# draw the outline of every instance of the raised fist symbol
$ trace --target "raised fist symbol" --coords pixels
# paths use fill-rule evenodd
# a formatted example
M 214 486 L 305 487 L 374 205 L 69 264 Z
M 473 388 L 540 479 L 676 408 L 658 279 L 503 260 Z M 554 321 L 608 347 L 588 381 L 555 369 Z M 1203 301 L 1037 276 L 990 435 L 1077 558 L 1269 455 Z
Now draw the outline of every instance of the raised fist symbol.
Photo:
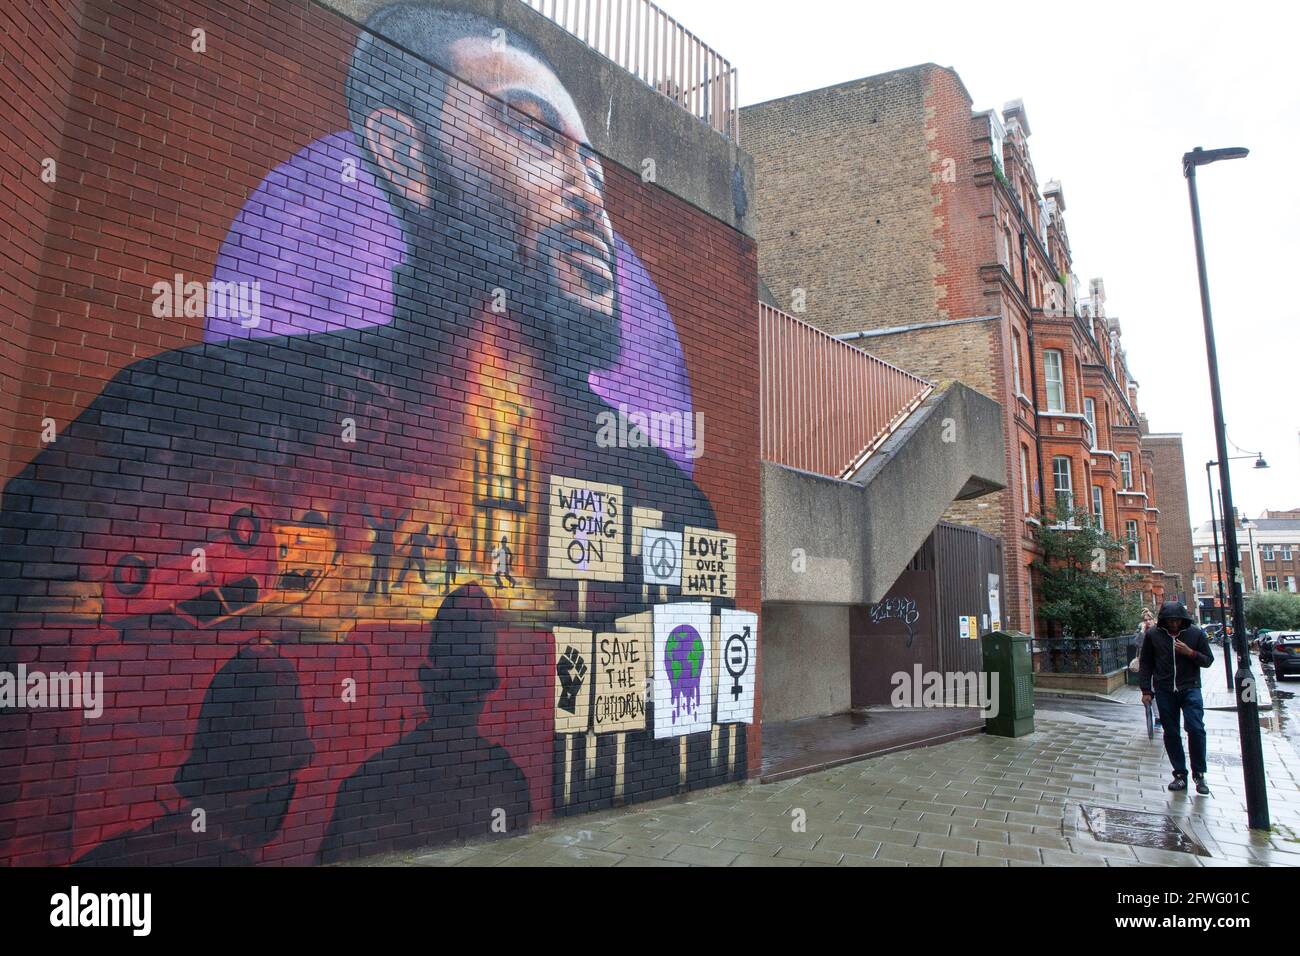
M 571 714 L 576 714 L 577 707 L 576 696 L 584 684 L 587 667 L 584 660 L 576 649 L 570 646 L 557 663 L 557 674 L 562 690 L 558 704 L 559 708 Z

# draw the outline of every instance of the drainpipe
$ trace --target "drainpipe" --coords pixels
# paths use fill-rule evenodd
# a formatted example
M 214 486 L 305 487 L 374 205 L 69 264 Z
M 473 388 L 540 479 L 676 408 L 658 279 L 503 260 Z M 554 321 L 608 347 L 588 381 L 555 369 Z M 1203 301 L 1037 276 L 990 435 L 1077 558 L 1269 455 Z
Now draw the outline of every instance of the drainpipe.
M 1041 417 L 1037 394 L 1038 377 L 1033 316 L 1028 291 L 1027 260 L 1027 238 L 1022 228 L 1020 235 L 1020 243 L 1022 286 L 1022 293 L 1027 309 L 1027 335 L 1030 354 L 1031 400 L 1034 412 L 1036 458 L 1039 489 L 1039 517 L 1042 522 L 1046 523 L 1045 508 L 1045 485 L 1041 436 Z

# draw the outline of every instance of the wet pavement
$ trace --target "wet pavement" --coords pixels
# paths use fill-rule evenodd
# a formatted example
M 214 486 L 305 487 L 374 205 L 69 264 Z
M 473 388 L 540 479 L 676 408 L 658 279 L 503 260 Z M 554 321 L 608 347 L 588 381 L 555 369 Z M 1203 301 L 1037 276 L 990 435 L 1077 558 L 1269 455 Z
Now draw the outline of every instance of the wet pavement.
M 1212 796 L 1166 791 L 1170 774 L 1160 738 L 1148 740 L 1140 704 L 1108 700 L 1040 698 L 1035 733 L 1018 739 L 973 735 L 936 746 L 893 753 L 771 783 L 749 782 L 554 822 L 521 835 L 490 842 L 372 857 L 356 865 L 441 866 L 1226 866 L 1253 865 L 1300 866 L 1300 756 L 1281 732 L 1263 733 L 1273 831 L 1260 832 L 1247 829 L 1236 717 L 1232 712 L 1207 712 Z M 1293 700 L 1278 696 L 1284 709 Z

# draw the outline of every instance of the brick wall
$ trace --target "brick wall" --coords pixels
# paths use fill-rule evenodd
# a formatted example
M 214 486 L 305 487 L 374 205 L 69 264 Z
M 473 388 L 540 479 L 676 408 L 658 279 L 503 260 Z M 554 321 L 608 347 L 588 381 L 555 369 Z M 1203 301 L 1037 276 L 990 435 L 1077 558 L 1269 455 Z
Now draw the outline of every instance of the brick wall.
M 579 145 L 583 126 L 523 37 L 511 36 L 502 61 L 480 22 L 451 51 L 425 28 L 398 47 L 305 0 L 86 3 L 48 217 L 3 245 L 32 301 L 29 344 L 12 335 L 22 381 L 0 521 L 0 669 L 27 676 L 23 700 L 0 707 L 0 859 L 10 863 L 301 863 L 517 831 L 541 819 L 742 778 L 758 768 L 757 617 L 759 594 L 756 254 L 752 240 Z M 642 577 L 641 527 L 682 535 L 694 555 L 679 585 L 655 586 Z M 718 694 L 720 647 L 749 628 L 741 697 Z M 29 196 L 58 117 L 14 147 Z M 7 45 L 0 80 L 10 87 L 57 52 Z M 54 673 L 84 675 L 89 696 L 36 695 Z M 665 428 L 649 443 L 635 428 L 641 413 Z
M 1141 446 L 1152 453 L 1156 503 L 1160 511 L 1157 520 L 1160 536 L 1162 567 L 1167 573 L 1181 575 L 1181 589 L 1187 602 L 1194 602 L 1193 573 L 1193 550 L 1185 463 L 1181 436 L 1169 434 L 1144 434 Z M 1166 598 L 1172 598 L 1173 594 L 1167 593 Z
M 52 2 L 7 5 L 0 12 L 0 125 L 6 130 L 2 140 L 3 166 L 0 170 L 0 252 L 5 256 L 0 274 L 0 410 L 0 471 L 9 474 L 9 437 L 21 404 L 21 371 L 41 279 L 42 264 L 39 255 L 45 243 L 64 145 L 64 118 L 71 85 L 79 32 L 78 17 L 80 2 Z
M 752 107 L 743 110 L 744 147 L 754 156 L 758 190 L 754 203 L 759 242 L 760 272 L 781 308 L 833 334 L 933 320 L 935 307 L 928 151 L 924 130 L 924 68 L 912 68 Z M 794 290 L 803 289 L 806 308 L 798 309 Z

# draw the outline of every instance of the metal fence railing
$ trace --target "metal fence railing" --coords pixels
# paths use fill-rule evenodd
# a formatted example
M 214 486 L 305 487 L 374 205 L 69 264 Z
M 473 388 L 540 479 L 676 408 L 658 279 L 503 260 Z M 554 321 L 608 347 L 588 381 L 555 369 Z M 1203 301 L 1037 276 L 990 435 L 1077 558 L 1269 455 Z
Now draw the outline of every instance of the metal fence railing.
M 852 475 L 914 409 L 933 391 L 933 385 L 918 376 L 908 373 L 781 311 L 760 303 L 760 389 L 761 451 L 763 459 L 831 477 L 846 478 Z
M 1127 667 L 1131 658 L 1129 637 L 1110 637 L 1106 638 L 1062 638 L 1038 639 L 1034 641 L 1034 651 L 1040 655 L 1040 671 L 1052 673 L 1085 674 L 1110 674 Z
M 738 71 L 725 59 L 649 0 L 522 0 L 527 4 L 656 90 L 670 98 L 734 142 L 739 142 L 739 105 L 737 97 Z

